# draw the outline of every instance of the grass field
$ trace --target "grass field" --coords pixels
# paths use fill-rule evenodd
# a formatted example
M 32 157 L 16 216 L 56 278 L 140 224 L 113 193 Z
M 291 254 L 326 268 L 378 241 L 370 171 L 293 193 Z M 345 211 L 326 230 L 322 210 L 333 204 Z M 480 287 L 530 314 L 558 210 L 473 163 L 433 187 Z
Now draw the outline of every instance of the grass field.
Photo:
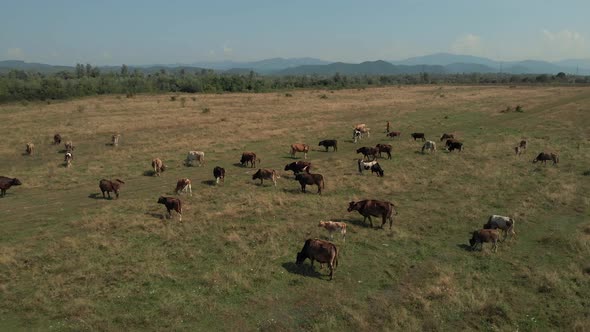
M 590 330 L 590 88 L 558 87 L 502 87 L 407 86 L 361 90 L 315 91 L 257 94 L 170 95 L 108 96 L 61 102 L 0 105 L 0 175 L 20 178 L 24 185 L 11 188 L 0 204 L 0 330 L 263 330 L 268 331 L 401 330 L 405 331 L 504 330 Z M 345 221 L 349 226 L 346 243 L 334 236 L 341 255 L 333 281 L 328 281 L 327 271 L 293 264 L 307 237 L 329 238 L 317 225 L 319 220 Z M 312 145 L 309 159 L 326 180 L 325 194 L 301 193 L 297 182 L 282 168 L 293 160 L 289 155 L 289 144 L 299 142 Z M 511 215 L 516 221 L 517 238 L 499 244 L 498 252 L 467 250 L 470 233 L 482 226 L 490 214 Z M 393 201 L 399 210 L 392 230 L 367 227 L 358 213 L 347 213 L 348 201 L 370 198 Z M 389 142 L 394 148 L 392 160 L 380 160 L 386 176 L 357 175 L 355 148 Z M 160 195 L 171 195 L 179 177 L 192 178 L 194 196 L 182 196 L 185 211 L 182 224 L 176 218 L 164 220 L 165 207 L 155 203 Z M 281 172 L 277 187 L 252 181 L 253 169 L 236 166 L 243 151 L 256 151 L 264 166 Z M 125 181 L 119 200 L 102 200 L 97 183 L 102 178 L 118 178 Z M 56 131 L 76 145 L 72 169 L 63 168 L 63 146 L 50 145 Z M 443 132 L 454 132 L 466 146 L 462 153 L 444 151 L 437 140 Z M 420 144 L 409 137 L 413 131 L 424 132 L 440 146 L 436 154 L 419 154 Z M 540 151 L 556 151 L 561 158 L 558 167 L 530 163 Z M 188 150 L 206 151 L 205 167 L 185 167 L 182 163 Z M 350 134 L 355 123 L 367 123 L 372 136 L 354 145 Z M 159 177 L 149 176 L 150 161 L 159 156 L 169 168 Z M 212 168 L 218 164 L 227 170 L 225 184 L 212 185 Z M 331 138 L 339 139 L 339 151 L 326 153 L 316 143 Z M 530 141 L 526 154 L 517 158 L 512 149 L 522 137 Z M 391 141 L 384 132 L 387 119 L 403 136 Z M 113 132 L 122 134 L 119 148 L 107 145 Z M 34 156 L 22 155 L 29 140 L 37 146 Z M 522 104 L 524 112 L 500 111 Z

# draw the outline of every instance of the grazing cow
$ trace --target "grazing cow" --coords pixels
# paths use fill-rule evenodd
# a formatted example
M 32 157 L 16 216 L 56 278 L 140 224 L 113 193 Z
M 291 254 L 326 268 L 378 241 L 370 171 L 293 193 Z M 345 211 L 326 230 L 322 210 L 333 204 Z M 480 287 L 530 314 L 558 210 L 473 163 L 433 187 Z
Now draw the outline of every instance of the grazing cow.
M 354 129 L 359 130 L 364 129 L 362 128 L 366 128 L 366 124 L 362 123 L 363 124 L 359 124 L 355 125 Z
M 472 233 L 472 237 L 469 241 L 470 245 L 473 250 L 477 247 L 477 244 L 480 244 L 480 251 L 483 250 L 483 242 L 491 242 L 493 245 L 492 249 L 495 253 L 497 250 L 497 244 L 499 237 L 497 230 L 491 229 L 480 229 Z
M 179 221 L 182 221 L 182 203 L 180 199 L 172 197 L 168 197 L 160 196 L 157 202 L 157 203 L 165 205 L 168 214 L 168 218 L 172 218 L 171 212 L 172 210 L 176 211 L 179 215 Z
M 75 148 L 72 142 L 73 141 L 66 141 L 68 142 L 64 143 L 66 152 L 73 152 L 74 148 Z
M 11 186 L 15 186 L 22 185 L 22 183 L 19 179 L 15 178 L 11 178 L 3 176 L 0 176 L 0 197 L 4 197 L 6 193 L 6 192 Z
M 371 227 L 373 227 L 372 220 L 371 216 L 382 216 L 382 222 L 381 229 L 386 223 L 388 218 L 390 222 L 390 229 L 392 229 L 393 219 L 392 215 L 397 215 L 397 212 L 393 203 L 387 201 L 371 200 L 363 200 L 358 202 L 351 201 L 347 210 L 349 212 L 357 210 L 364 217 L 363 222 L 366 222 L 367 217 L 369 219 Z
M 213 169 L 213 174 L 216 180 L 216 184 L 218 184 L 220 180 L 221 179 L 224 184 L 225 174 L 225 169 L 221 167 L 217 166 Z
M 183 179 L 178 179 L 177 184 L 175 189 L 175 193 L 178 195 L 182 192 L 188 192 L 192 197 L 192 189 L 191 185 L 192 183 L 190 179 L 186 178 L 181 178 Z
M 346 231 L 346 227 L 347 227 L 346 223 L 342 222 L 326 221 L 320 221 L 318 227 L 322 227 L 326 229 L 329 233 L 330 234 L 330 238 L 333 239 L 333 234 L 334 232 L 338 232 L 342 233 L 343 241 L 345 241 Z
M 446 139 L 454 139 L 454 134 L 451 134 L 445 133 L 441 136 L 440 141 L 441 142 Z
M 401 136 L 401 132 L 397 131 L 392 131 L 387 133 L 387 136 L 392 138 L 392 139 L 396 137 Z
M 280 177 L 276 171 L 272 169 L 259 169 L 252 177 L 253 180 L 260 179 L 260 184 L 263 185 L 263 181 L 264 179 L 271 180 L 273 181 L 275 188 L 276 186 L 276 182 L 277 178 L 281 178 Z
M 118 146 L 120 137 L 121 135 L 117 133 L 113 134 L 111 138 L 112 142 L 113 147 L 114 146 Z
M 71 152 L 66 152 L 64 156 L 64 161 L 66 169 L 67 168 L 71 167 L 72 161 L 73 160 L 73 156 Z
M 328 151 L 328 147 L 333 147 L 333 152 L 337 151 L 337 140 L 323 140 L 319 142 L 318 146 L 324 146 L 326 150 L 326 152 Z
M 376 159 L 378 151 L 378 149 L 373 147 L 362 147 L 356 150 L 357 155 L 358 153 L 362 153 L 364 156 L 363 160 L 364 159 L 365 159 L 369 160 L 369 156 L 372 156 L 374 161 Z
M 102 193 L 104 199 L 105 198 L 105 191 L 107 194 L 109 199 L 111 198 L 110 193 L 110 192 L 114 192 L 116 196 L 117 200 L 119 197 L 119 191 L 121 187 L 121 185 L 125 183 L 121 180 L 117 179 L 114 181 L 103 179 L 99 181 L 99 187 Z
M 364 124 L 363 127 L 359 127 L 354 129 L 353 132 L 353 139 L 355 143 L 360 139 L 362 139 L 365 134 L 366 134 L 367 137 L 370 137 L 370 128 L 364 127 Z
M 454 150 L 459 150 L 460 153 L 463 149 L 463 143 L 454 141 L 454 142 L 449 143 L 447 146 L 447 150 L 450 152 L 452 152 Z
M 522 140 L 520 141 L 518 146 L 523 149 L 526 150 L 528 145 L 528 142 L 526 140 Z
M 360 130 L 354 129 L 353 132 L 353 136 L 352 136 L 354 143 L 357 143 L 360 139 L 362 134 Z
M 370 169 L 372 173 L 377 173 L 377 175 L 381 177 L 384 175 L 384 171 L 376 160 L 374 160 L 370 162 L 364 162 L 363 160 L 359 159 L 357 161 L 359 173 L 362 174 L 363 170 L 368 170 Z
M 420 140 L 425 141 L 425 134 L 423 133 L 412 133 L 411 135 L 415 141 L 418 139 L 422 139 Z
M 488 220 L 487 223 L 483 225 L 483 229 L 501 229 L 504 235 L 504 241 L 508 237 L 508 233 L 509 234 L 514 237 L 516 234 L 514 230 L 515 220 L 509 217 L 497 215 L 491 215 Z
M 392 159 L 391 155 L 392 147 L 391 145 L 387 144 L 377 144 L 376 147 L 378 151 L 379 157 L 383 157 L 382 156 L 381 154 L 384 152 L 387 153 L 387 159 Z
M 313 267 L 314 260 L 317 260 L 320 264 L 327 263 L 329 267 L 330 271 L 330 281 L 333 277 L 333 273 L 336 268 L 338 264 L 338 252 L 337 247 L 333 243 L 326 241 L 318 239 L 307 239 L 301 251 L 297 254 L 296 261 L 296 265 L 301 265 L 305 260 L 305 259 L 309 258 L 311 262 L 311 266 Z
M 310 173 L 311 166 L 312 168 L 311 162 L 301 161 L 297 161 L 286 165 L 284 169 L 285 171 L 289 171 L 289 170 L 293 171 L 294 175 L 298 173 L 305 172 Z
M 58 133 L 54 135 L 53 140 L 54 140 L 53 143 L 55 145 L 61 144 L 62 138 L 60 134 Z
M 256 162 L 261 163 L 260 159 L 258 158 L 254 152 L 243 152 L 240 162 L 242 166 L 247 166 L 248 163 L 250 163 L 252 168 L 253 168 L 256 166 Z
M 453 143 L 455 143 L 460 142 L 458 140 L 454 139 L 448 139 L 445 141 L 445 145 L 447 148 Z
M 33 154 L 34 148 L 34 144 L 30 142 L 26 144 L 26 154 L 31 155 Z
M 518 145 L 514 148 L 515 152 L 516 155 L 519 156 L 526 151 L 527 147 L 528 144 L 526 140 L 521 140 Z
M 551 160 L 553 161 L 553 165 L 555 165 L 559 162 L 559 158 L 557 154 L 553 153 L 549 153 L 541 152 L 533 161 L 533 163 L 535 163 L 539 161 L 543 162 L 543 164 L 546 164 L 546 161 Z
M 436 152 L 436 143 L 433 141 L 428 140 L 428 141 L 425 142 L 421 150 L 421 151 L 423 154 L 425 150 L 428 150 L 430 152 Z
M 165 171 L 166 167 L 163 163 L 160 158 L 157 158 L 153 159 L 151 164 L 154 171 L 153 175 L 158 176 L 160 176 L 160 173 Z
M 304 159 L 307 159 L 307 154 L 309 151 L 309 145 L 300 143 L 296 143 L 291 145 L 291 149 L 290 153 L 294 158 L 296 152 L 303 152 L 304 154 Z
M 185 161 L 186 165 L 191 166 L 193 166 L 195 161 L 199 161 L 199 167 L 202 166 L 205 160 L 205 153 L 202 151 L 188 151 L 187 156 Z
M 322 195 L 321 194 L 322 189 L 324 189 L 324 180 L 323 175 L 319 174 L 298 173 L 295 177 L 296 180 L 300 182 L 302 192 L 306 193 L 306 186 L 309 185 L 317 185 L 318 189 L 318 194 Z

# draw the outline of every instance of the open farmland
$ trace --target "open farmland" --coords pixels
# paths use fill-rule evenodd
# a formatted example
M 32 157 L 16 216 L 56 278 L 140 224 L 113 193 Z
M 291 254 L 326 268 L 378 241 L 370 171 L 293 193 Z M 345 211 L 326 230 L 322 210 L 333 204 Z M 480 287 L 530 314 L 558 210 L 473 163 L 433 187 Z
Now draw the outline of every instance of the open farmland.
M 590 88 L 556 87 L 501 87 L 407 86 L 361 90 L 323 91 L 293 91 L 285 93 L 107 96 L 52 103 L 9 104 L 0 106 L 0 175 L 20 178 L 24 185 L 11 188 L 0 203 L 0 329 L 85 330 L 489 330 L 588 330 L 590 323 Z M 345 244 L 337 233 L 333 239 L 339 249 L 339 264 L 332 281 L 327 281 L 327 269 L 296 267 L 294 258 L 308 237 L 327 238 L 327 232 L 317 227 L 319 220 L 345 221 L 349 226 Z M 497 253 L 491 253 L 487 243 L 482 252 L 467 250 L 470 233 L 484 224 L 490 214 L 511 215 L 516 221 L 517 238 L 499 244 Z M 324 194 L 318 197 L 313 186 L 306 195 L 283 166 L 295 160 L 289 156 L 289 144 L 299 142 L 312 145 L 308 158 L 327 181 Z M 357 212 L 347 213 L 348 201 L 369 198 L 393 201 L 398 210 L 393 229 L 371 229 Z M 386 176 L 358 175 L 354 149 L 379 143 L 393 144 L 393 160 L 379 160 Z M 193 179 L 193 197 L 182 196 L 185 210 L 181 224 L 176 217 L 164 221 L 165 207 L 155 203 L 160 195 L 172 195 L 177 178 Z M 281 172 L 277 187 L 250 179 L 255 170 L 237 166 L 242 151 L 256 151 L 264 166 Z M 125 180 L 119 200 L 103 200 L 97 184 L 101 178 Z M 56 132 L 75 143 L 73 167 L 63 168 L 63 146 L 50 145 Z M 465 151 L 446 153 L 438 139 L 443 132 L 453 132 L 464 143 Z M 416 131 L 437 142 L 438 152 L 420 155 L 421 142 L 414 142 L 409 134 Z M 558 167 L 530 163 L 540 151 L 556 151 L 561 158 Z M 205 167 L 187 167 L 182 164 L 188 150 L 206 151 Z M 371 127 L 371 136 L 354 145 L 350 133 L 357 122 Z M 151 159 L 159 156 L 169 168 L 159 177 L 149 176 Z M 225 184 L 213 186 L 212 168 L 218 164 L 227 170 Z M 331 137 L 339 140 L 338 152 L 325 152 L 317 142 Z M 512 148 L 523 138 L 529 139 L 528 152 L 517 158 Z M 385 137 L 385 121 L 403 135 L 393 140 Z M 28 140 L 36 145 L 34 156 L 22 156 Z M 113 132 L 122 133 L 119 147 L 108 145 Z M 499 112 L 521 104 L 524 112 Z

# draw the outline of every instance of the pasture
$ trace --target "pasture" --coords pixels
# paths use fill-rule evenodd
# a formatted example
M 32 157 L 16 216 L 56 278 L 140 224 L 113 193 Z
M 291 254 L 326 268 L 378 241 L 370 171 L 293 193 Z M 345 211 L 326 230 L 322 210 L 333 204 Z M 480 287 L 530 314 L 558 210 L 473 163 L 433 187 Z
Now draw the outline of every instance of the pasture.
M 590 88 L 560 87 L 405 86 L 362 90 L 316 91 L 309 90 L 262 94 L 228 94 L 105 96 L 61 102 L 0 105 L 0 175 L 20 178 L 23 185 L 10 188 L 0 204 L 0 330 L 263 330 L 267 331 L 398 330 L 410 331 L 433 330 L 566 330 L 587 331 L 590 324 Z M 339 263 L 332 282 L 327 279 L 328 270 L 293 264 L 307 237 L 329 239 L 327 231 L 317 226 L 320 220 L 344 221 L 348 226 L 345 243 L 337 233 L 333 239 L 339 250 Z M 482 252 L 468 250 L 469 233 L 482 227 L 491 213 L 514 217 L 517 238 L 500 243 L 495 254 L 486 243 Z M 349 200 L 387 199 L 397 206 L 393 230 L 370 228 L 359 213 L 346 211 Z M 308 143 L 312 171 L 325 177 L 325 189 L 320 197 L 313 185 L 304 195 L 291 172 L 282 171 L 286 164 L 303 158 L 303 154 L 290 155 L 291 143 Z M 386 174 L 381 178 L 368 172 L 358 175 L 355 149 L 380 143 L 393 144 L 392 160 L 378 159 Z M 193 196 L 181 195 L 184 210 L 182 224 L 175 213 L 172 219 L 162 219 L 166 212 L 157 197 L 172 196 L 177 178 L 191 178 Z M 257 169 L 238 166 L 242 151 L 256 151 L 263 168 L 274 168 L 281 175 L 276 188 L 267 180 L 262 187 L 250 177 Z M 124 180 L 119 200 L 103 199 L 97 184 L 101 178 Z M 71 168 L 63 168 L 63 147 L 50 144 L 56 132 L 76 145 Z M 438 138 L 447 131 L 464 143 L 464 151 L 447 153 Z M 561 159 L 557 167 L 530 163 L 540 151 L 556 151 Z M 438 152 L 421 154 L 422 142 L 411 139 L 411 132 L 423 132 L 437 143 Z M 182 164 L 189 149 L 205 151 L 204 167 L 187 167 Z M 351 140 L 353 125 L 366 122 L 372 134 L 355 145 Z M 159 156 L 168 168 L 158 177 L 150 176 L 151 160 Z M 212 169 L 218 165 L 226 169 L 225 184 L 214 185 Z M 317 142 L 326 139 L 338 139 L 338 152 L 326 152 Z M 523 137 L 529 141 L 528 150 L 518 158 L 513 149 Z M 387 120 L 402 137 L 386 138 L 385 125 Z M 36 144 L 33 156 L 23 155 L 28 141 Z M 117 148 L 110 145 L 112 133 L 122 133 Z M 500 112 L 520 104 L 525 112 Z

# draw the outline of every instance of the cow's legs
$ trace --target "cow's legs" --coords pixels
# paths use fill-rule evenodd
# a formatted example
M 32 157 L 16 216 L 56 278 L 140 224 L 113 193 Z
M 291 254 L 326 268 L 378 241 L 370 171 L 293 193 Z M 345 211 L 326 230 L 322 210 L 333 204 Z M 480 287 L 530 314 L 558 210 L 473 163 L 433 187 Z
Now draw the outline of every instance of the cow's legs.
M 301 188 L 303 193 L 307 192 L 306 191 L 306 184 L 301 184 Z
M 217 177 L 216 178 L 216 184 L 220 183 L 219 182 L 219 179 L 221 178 Z

